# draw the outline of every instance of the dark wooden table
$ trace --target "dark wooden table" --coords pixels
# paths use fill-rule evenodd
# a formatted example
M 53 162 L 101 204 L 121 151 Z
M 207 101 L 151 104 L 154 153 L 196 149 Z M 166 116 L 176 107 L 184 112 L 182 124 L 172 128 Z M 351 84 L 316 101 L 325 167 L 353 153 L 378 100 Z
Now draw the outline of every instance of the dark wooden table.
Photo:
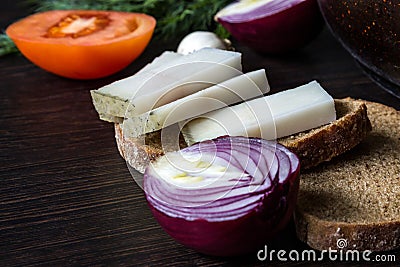
M 262 265 L 270 262 L 259 262 L 255 254 L 233 259 L 215 258 L 199 254 L 173 241 L 158 225 L 150 213 L 141 190 L 132 177 L 123 159 L 119 156 L 114 139 L 113 125 L 99 120 L 91 102 L 89 91 L 134 73 L 163 51 L 176 49 L 177 39 L 168 43 L 152 42 L 141 57 L 127 68 L 119 73 L 107 78 L 88 81 L 69 80 L 48 73 L 34 66 L 18 53 L 0 58 L 0 158 L 0 266 L 51 265 L 55 266 L 74 265 L 124 265 L 179 266 Z M 383 90 L 368 79 L 345 50 L 341 47 L 325 29 L 317 39 L 300 52 L 283 57 L 261 56 L 237 44 L 237 50 L 243 52 L 243 64 L 246 71 L 265 67 L 273 92 L 297 86 L 314 79 L 318 80 L 333 97 L 340 98 L 349 96 L 384 103 L 400 110 L 400 101 Z M 15 8 L 14 2 L 8 0 L 4 8 L 0 9 L 0 25 L 3 30 L 12 21 L 27 14 L 26 10 Z M 308 249 L 296 239 L 291 225 L 270 249 Z M 300 262 L 279 262 L 284 265 L 296 265 Z M 398 261 L 400 261 L 400 251 L 394 251 Z M 327 261 L 325 265 L 335 265 L 340 263 Z M 350 261 L 349 265 L 358 264 Z

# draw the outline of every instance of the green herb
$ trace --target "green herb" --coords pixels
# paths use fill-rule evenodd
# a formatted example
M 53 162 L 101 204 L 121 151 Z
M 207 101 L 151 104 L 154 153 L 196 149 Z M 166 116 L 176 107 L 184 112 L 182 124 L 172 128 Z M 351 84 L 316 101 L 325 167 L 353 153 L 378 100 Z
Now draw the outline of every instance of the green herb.
M 0 56 L 1 56 L 12 53 L 19 51 L 13 42 L 7 35 L 3 33 L 4 34 L 0 34 Z
M 171 39 L 181 38 L 192 31 L 201 30 L 215 31 L 222 37 L 227 37 L 227 31 L 220 27 L 214 20 L 214 15 L 221 9 L 233 0 L 193 0 L 189 1 L 161 0 L 27 0 L 30 4 L 34 6 L 36 11 L 41 11 L 67 9 L 82 9 L 109 10 L 146 13 L 155 17 L 157 22 L 155 37 L 166 40 Z
M 159 39 L 168 40 L 175 40 L 180 39 L 190 32 L 200 30 L 213 31 L 222 38 L 226 38 L 230 35 L 221 25 L 214 21 L 214 15 L 221 9 L 233 0 L 187 0 L 183 1 L 167 0 L 25 0 L 25 3 L 32 7 L 32 11 L 36 12 L 52 10 L 84 9 L 103 10 L 108 10 L 145 13 L 154 16 L 157 21 L 154 37 Z M 17 49 L 11 40 L 4 34 L 0 34 L 0 56 L 17 51 Z

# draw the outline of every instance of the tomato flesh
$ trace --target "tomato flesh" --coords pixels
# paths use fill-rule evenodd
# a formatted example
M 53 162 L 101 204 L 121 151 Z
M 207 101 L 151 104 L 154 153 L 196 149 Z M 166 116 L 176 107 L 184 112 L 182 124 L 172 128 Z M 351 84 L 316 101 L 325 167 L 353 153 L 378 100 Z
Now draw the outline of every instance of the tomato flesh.
M 63 19 L 58 23 L 50 28 L 45 35 L 45 37 L 50 38 L 60 38 L 69 36 L 73 38 L 77 38 L 88 35 L 101 30 L 108 26 L 110 22 L 109 18 L 103 15 L 86 15 L 71 14 Z
M 67 11 L 57 10 L 34 14 L 11 25 L 7 28 L 6 32 L 16 45 L 24 56 L 41 68 L 61 76 L 77 79 L 93 79 L 108 76 L 126 67 L 142 53 L 148 44 L 152 36 L 156 22 L 154 18 L 146 14 L 110 11 L 77 10 Z

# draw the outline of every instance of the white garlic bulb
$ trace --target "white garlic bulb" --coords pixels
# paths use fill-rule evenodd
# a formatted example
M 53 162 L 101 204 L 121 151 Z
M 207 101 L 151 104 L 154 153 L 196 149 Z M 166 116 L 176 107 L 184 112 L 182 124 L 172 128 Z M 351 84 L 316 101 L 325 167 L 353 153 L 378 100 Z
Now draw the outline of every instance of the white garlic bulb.
M 215 33 L 206 31 L 195 31 L 185 36 L 181 41 L 177 49 L 177 52 L 185 55 L 206 47 L 208 47 L 227 50 L 231 50 L 231 44 L 228 39 L 223 40 L 216 35 Z

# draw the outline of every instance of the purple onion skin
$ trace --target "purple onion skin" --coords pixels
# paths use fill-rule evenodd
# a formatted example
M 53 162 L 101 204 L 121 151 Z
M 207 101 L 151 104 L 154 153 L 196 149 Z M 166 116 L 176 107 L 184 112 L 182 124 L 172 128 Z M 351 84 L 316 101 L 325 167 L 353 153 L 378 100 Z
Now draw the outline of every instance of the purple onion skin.
M 303 47 L 312 41 L 321 31 L 324 25 L 324 21 L 318 6 L 317 0 L 307 0 L 277 13 L 254 20 L 242 22 L 231 22 L 223 17 L 218 17 L 218 22 L 222 24 L 231 34 L 236 39 L 240 42 L 258 52 L 264 54 L 280 54 L 297 50 Z M 251 13 L 249 13 L 249 18 L 251 18 Z
M 168 234 L 178 242 L 201 253 L 209 255 L 226 257 L 229 256 L 236 256 L 251 253 L 261 248 L 280 232 L 288 223 L 293 213 L 297 197 L 299 186 L 298 172 L 284 184 L 280 184 L 273 192 L 266 196 L 259 208 L 246 215 L 235 220 L 224 221 L 220 222 L 210 222 L 206 220 L 200 220 L 190 221 L 180 218 L 173 218 L 157 210 L 149 203 L 150 208 L 157 221 Z M 271 209 L 268 207 L 278 207 L 280 208 Z
M 256 208 L 253 209 L 244 215 L 235 219 L 229 219 L 221 221 L 209 221 L 204 219 L 188 220 L 177 217 L 172 217 L 162 212 L 152 205 L 152 202 L 147 198 L 150 208 L 154 216 L 163 229 L 173 238 L 178 242 L 201 253 L 216 256 L 234 256 L 246 254 L 253 252 L 261 248 L 273 238 L 277 236 L 281 230 L 285 228 L 292 216 L 296 202 L 299 188 L 299 181 L 300 165 L 282 182 L 275 183 L 274 188 L 264 193 Z

